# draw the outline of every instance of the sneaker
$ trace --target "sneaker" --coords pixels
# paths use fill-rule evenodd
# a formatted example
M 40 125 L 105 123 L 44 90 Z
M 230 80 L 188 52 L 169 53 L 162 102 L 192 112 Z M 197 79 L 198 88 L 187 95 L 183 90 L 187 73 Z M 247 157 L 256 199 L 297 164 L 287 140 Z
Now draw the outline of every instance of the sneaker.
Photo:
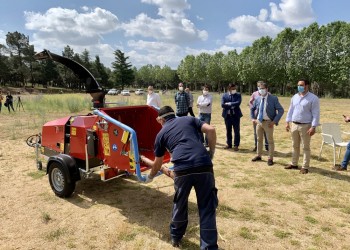
M 340 171 L 347 171 L 347 168 L 340 165 L 335 165 L 333 168 L 333 170 Z
M 274 164 L 273 159 L 268 159 L 267 164 L 268 166 L 272 166 Z
M 171 239 L 171 243 L 173 247 L 180 247 L 180 244 L 181 240 L 173 239 Z
M 291 165 L 289 165 L 283 168 L 286 169 L 298 169 L 298 166 L 290 164 Z
M 239 151 L 239 150 L 238 146 L 234 146 L 233 150 L 235 151 Z
M 255 156 L 252 160 L 253 162 L 260 161 L 262 160 L 261 156 Z
M 310 171 L 306 168 L 302 168 L 301 167 L 300 174 L 306 174 Z

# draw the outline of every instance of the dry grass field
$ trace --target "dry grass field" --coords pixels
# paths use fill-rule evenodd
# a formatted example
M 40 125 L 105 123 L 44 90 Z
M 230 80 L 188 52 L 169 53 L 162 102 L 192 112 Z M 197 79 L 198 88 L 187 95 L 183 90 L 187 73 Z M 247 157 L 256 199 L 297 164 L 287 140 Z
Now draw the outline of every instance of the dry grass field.
M 169 231 L 173 194 L 173 184 L 171 179 L 164 176 L 157 177 L 151 184 L 141 184 L 134 177 L 120 178 L 107 182 L 94 178 L 78 182 L 74 194 L 70 198 L 62 199 L 55 196 L 51 189 L 45 171 L 36 170 L 34 150 L 26 145 L 25 140 L 28 136 L 40 132 L 42 125 L 47 121 L 69 115 L 75 115 L 67 107 L 66 100 L 71 97 L 76 100 L 89 100 L 88 95 L 55 95 L 44 97 L 29 95 L 21 96 L 25 111 L 10 113 L 3 107 L 0 117 L 0 249 L 149 249 L 173 249 L 170 243 Z M 217 210 L 217 219 L 220 249 L 350 249 L 350 191 L 350 172 L 336 172 L 332 170 L 332 151 L 330 147 L 326 147 L 319 162 L 318 157 L 321 141 L 320 128 L 312 139 L 312 160 L 309 174 L 303 176 L 297 171 L 283 169 L 291 161 L 291 143 L 290 134 L 285 131 L 285 113 L 279 126 L 275 128 L 276 153 L 274 166 L 266 166 L 267 155 L 265 151 L 262 162 L 252 163 L 253 131 L 249 117 L 248 96 L 243 96 L 242 109 L 244 115 L 241 121 L 241 143 L 239 152 L 223 149 L 225 142 L 225 128 L 221 112 L 219 95 L 215 93 L 214 98 L 212 124 L 216 127 L 218 137 L 216 153 L 214 161 L 216 184 L 219 190 L 219 206 Z M 343 122 L 342 115 L 349 112 L 350 100 L 321 99 L 321 122 L 340 122 L 343 131 L 350 131 L 350 125 Z M 192 191 L 189 204 L 189 225 L 183 241 L 182 249 L 199 249 L 199 231 L 195 192 Z M 133 105 L 145 103 L 145 96 L 135 96 L 133 93 L 131 97 L 107 96 L 107 101 L 115 101 Z M 172 95 L 162 96 L 163 104 L 174 106 Z M 290 98 L 279 98 L 287 113 Z M 75 114 L 85 114 L 90 112 L 87 107 Z M 42 105 L 42 98 L 49 100 Z

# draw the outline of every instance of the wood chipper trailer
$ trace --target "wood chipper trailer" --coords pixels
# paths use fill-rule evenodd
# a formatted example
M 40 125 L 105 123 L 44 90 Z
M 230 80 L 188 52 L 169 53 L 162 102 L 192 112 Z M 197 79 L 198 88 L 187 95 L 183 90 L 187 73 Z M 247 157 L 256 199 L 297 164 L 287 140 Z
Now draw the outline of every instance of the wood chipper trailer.
M 141 173 L 149 169 L 147 166 L 141 164 L 140 159 L 141 154 L 151 159 L 154 158 L 154 141 L 157 134 L 162 127 L 156 120 L 158 113 L 155 107 L 145 106 L 104 107 L 104 93 L 95 90 L 87 89 L 98 96 L 97 101 L 92 94 L 93 100 L 99 108 L 94 109 L 92 114 L 72 116 L 69 116 L 48 122 L 42 126 L 42 133 L 30 137 L 26 140 L 28 145 L 35 147 L 36 152 L 37 168 L 41 170 L 42 166 L 41 158 L 44 157 L 47 161 L 47 166 L 46 171 L 48 175 L 50 185 L 55 194 L 60 197 L 69 197 L 74 191 L 76 182 L 84 178 L 88 177 L 95 172 L 99 173 L 102 181 L 107 181 L 126 174 L 136 174 L 139 181 L 144 181 L 145 177 Z M 171 155 L 167 152 L 164 158 L 164 163 L 168 163 Z M 44 52 L 51 56 L 61 57 L 44 50 Z M 44 59 L 41 53 L 39 59 Z

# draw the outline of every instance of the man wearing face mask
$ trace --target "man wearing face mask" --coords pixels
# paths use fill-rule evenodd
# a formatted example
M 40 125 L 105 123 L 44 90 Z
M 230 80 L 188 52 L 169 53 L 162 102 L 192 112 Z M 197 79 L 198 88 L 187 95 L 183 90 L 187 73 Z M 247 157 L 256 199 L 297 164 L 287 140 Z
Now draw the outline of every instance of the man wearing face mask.
M 240 120 L 243 115 L 240 108 L 241 100 L 242 102 L 241 94 L 236 91 L 236 84 L 232 83 L 228 85 L 227 92 L 222 95 L 221 102 L 221 107 L 223 108 L 222 115 L 225 121 L 226 129 L 227 145 L 223 149 L 228 149 L 232 148 L 232 126 L 234 131 L 234 148 L 233 146 L 234 151 L 238 151 L 240 143 Z
M 163 159 L 166 150 L 170 152 L 174 166 L 174 183 L 175 193 L 173 201 L 173 208 L 172 221 L 170 225 L 171 242 L 174 247 L 179 247 L 186 230 L 188 222 L 188 197 L 193 186 L 196 193 L 200 224 L 200 249 L 218 249 L 217 240 L 216 213 L 218 202 L 214 176 L 212 159 L 215 153 L 216 135 L 215 128 L 191 116 L 181 117 L 176 117 L 172 108 L 168 106 L 164 106 L 158 112 L 158 116 L 157 120 L 162 126 L 162 128 L 155 138 L 154 149 L 155 158 L 153 161 L 142 155 L 141 160 L 148 166 L 152 168 L 145 182 L 148 183 L 152 181 L 154 177 L 162 167 Z M 209 145 L 209 153 L 200 141 L 199 133 L 206 133 Z
M 187 116 L 188 114 L 189 109 L 190 105 L 190 98 L 188 94 L 184 91 L 183 83 L 179 83 L 178 87 L 179 91 L 175 94 L 176 114 L 179 117 L 183 116 Z
M 262 157 L 263 139 L 265 132 L 268 140 L 269 150 L 269 155 L 267 163 L 270 167 L 274 164 L 273 160 L 274 152 L 274 141 L 273 134 L 275 125 L 277 126 L 279 121 L 283 115 L 284 110 L 279 101 L 277 97 L 268 93 L 267 86 L 266 82 L 260 81 L 259 94 L 255 100 L 252 106 L 250 114 L 252 122 L 256 124 L 257 136 L 257 155 L 252 160 L 253 162 L 262 160 L 261 155 Z
M 208 124 L 210 124 L 211 119 L 212 107 L 212 95 L 209 94 L 209 88 L 206 84 L 203 88 L 203 94 L 198 97 L 197 102 L 197 107 L 199 110 L 199 119 L 204 122 Z M 208 140 L 206 136 L 204 142 L 204 137 L 202 133 L 201 140 L 207 148 L 208 144 Z
M 160 108 L 161 106 L 161 101 L 160 96 L 156 93 L 154 93 L 153 86 L 149 86 L 148 89 L 147 101 L 147 105 L 157 107 L 155 108 Z
M 311 138 L 315 133 L 316 128 L 319 124 L 320 114 L 320 109 L 319 98 L 308 90 L 310 90 L 310 85 L 309 81 L 305 79 L 298 80 L 298 93 L 292 97 L 286 120 L 286 131 L 291 133 L 293 150 L 292 151 L 292 160 L 291 164 L 285 167 L 285 169 L 298 169 L 298 164 L 300 153 L 300 144 L 302 144 L 304 153 L 303 158 L 303 162 L 302 167 L 300 171 L 301 174 L 306 174 L 310 171 L 308 169 L 309 167 L 311 154 L 310 145 Z
M 260 95 L 258 90 L 257 91 L 253 92 L 249 101 L 249 108 L 251 109 L 256 98 Z M 254 140 L 255 144 L 254 144 L 255 146 L 252 151 L 256 152 L 257 150 L 257 136 L 256 127 L 256 123 L 253 122 Z M 265 148 L 268 152 L 268 142 L 267 138 L 266 133 L 264 133 L 265 143 Z M 259 89 L 260 87 L 260 83 L 263 81 L 258 81 L 257 84 L 257 88 Z

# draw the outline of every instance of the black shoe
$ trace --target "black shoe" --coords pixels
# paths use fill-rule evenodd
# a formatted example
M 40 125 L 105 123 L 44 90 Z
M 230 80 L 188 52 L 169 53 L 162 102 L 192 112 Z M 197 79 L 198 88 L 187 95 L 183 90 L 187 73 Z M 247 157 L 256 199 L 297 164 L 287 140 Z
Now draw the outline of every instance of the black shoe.
M 270 150 L 269 149 L 268 146 L 265 146 L 266 151 Z
M 261 161 L 263 159 L 259 156 L 255 156 L 252 160 L 253 162 L 257 161 Z
M 272 166 L 274 163 L 272 159 L 268 159 L 267 164 L 268 166 Z
M 173 239 L 171 239 L 171 243 L 173 247 L 180 247 L 180 244 L 181 240 Z
M 228 145 L 227 145 L 223 148 L 226 149 L 231 149 L 233 147 Z

